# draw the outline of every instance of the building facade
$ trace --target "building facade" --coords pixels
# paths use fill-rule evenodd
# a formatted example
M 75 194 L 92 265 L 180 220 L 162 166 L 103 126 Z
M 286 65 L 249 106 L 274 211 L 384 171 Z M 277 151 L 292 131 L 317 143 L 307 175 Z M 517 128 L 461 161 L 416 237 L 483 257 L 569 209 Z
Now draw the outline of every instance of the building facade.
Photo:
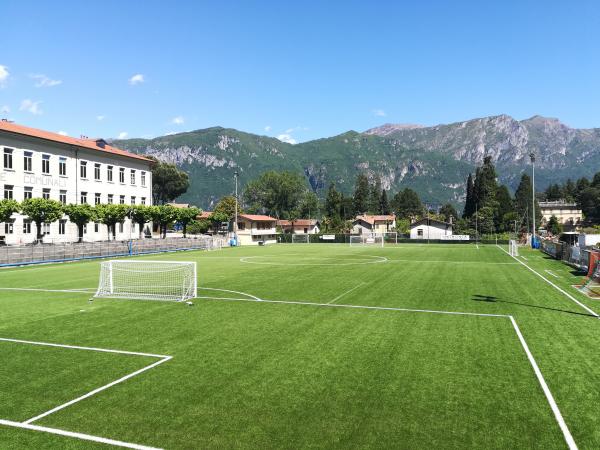
M 388 232 L 395 231 L 396 223 L 396 215 L 358 215 L 353 222 L 352 234 L 382 234 Z
M 452 236 L 453 232 L 452 224 L 450 223 L 425 218 L 415 222 L 410 225 L 410 239 L 438 240 L 447 238 L 448 236 Z
M 581 208 L 575 203 L 569 203 L 561 200 L 559 201 L 539 202 L 540 209 L 542 214 L 542 220 L 541 227 L 545 227 L 552 216 L 556 217 L 559 223 L 563 225 L 565 231 L 572 231 L 581 224 L 583 217 Z
M 91 205 L 117 203 L 129 205 L 139 204 L 152 205 L 152 185 L 151 160 L 111 146 L 104 139 L 73 138 L 0 120 L 0 151 L 2 158 L 0 169 L 0 185 L 3 189 L 2 198 L 20 201 L 30 198 L 46 198 L 59 201 L 64 204 L 78 204 L 87 203 Z M 14 215 L 14 222 L 0 224 L 0 236 L 9 245 L 27 244 L 36 241 L 36 225 L 21 215 Z M 69 222 L 67 216 L 59 221 L 43 225 L 44 242 L 73 242 L 78 240 L 77 226 Z M 108 229 L 104 224 L 90 223 L 84 228 L 83 241 L 99 241 L 109 239 Z M 127 220 L 116 227 L 116 239 L 138 238 L 139 234 L 138 226 Z
M 297 219 L 293 221 L 285 220 L 278 220 L 277 225 L 284 233 L 301 234 L 318 234 L 320 231 L 320 224 L 318 220 L 314 219 Z
M 237 231 L 238 245 L 257 245 L 261 242 L 265 244 L 277 243 L 277 234 L 276 227 L 277 219 L 266 215 L 260 215 L 242 214 L 238 216 Z

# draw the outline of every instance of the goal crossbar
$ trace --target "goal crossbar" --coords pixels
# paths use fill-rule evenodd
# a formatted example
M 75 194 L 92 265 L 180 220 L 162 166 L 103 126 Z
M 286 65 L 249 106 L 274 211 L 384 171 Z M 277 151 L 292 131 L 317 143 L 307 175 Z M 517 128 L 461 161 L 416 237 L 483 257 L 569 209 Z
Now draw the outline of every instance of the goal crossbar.
M 195 262 L 122 260 L 110 260 L 101 263 L 99 283 L 94 298 L 115 298 L 170 301 L 184 301 L 197 296 L 197 274 Z

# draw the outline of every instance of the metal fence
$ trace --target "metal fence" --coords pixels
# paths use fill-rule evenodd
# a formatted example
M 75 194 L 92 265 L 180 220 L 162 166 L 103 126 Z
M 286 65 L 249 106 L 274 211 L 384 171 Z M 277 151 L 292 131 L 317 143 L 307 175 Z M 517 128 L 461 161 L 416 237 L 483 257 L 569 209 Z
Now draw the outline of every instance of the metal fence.
M 395 237 L 392 232 L 383 235 L 385 244 L 394 244 L 398 243 L 409 244 L 434 244 L 438 243 L 445 244 L 491 244 L 508 245 L 508 240 L 501 236 L 488 235 L 479 237 L 471 236 L 469 240 L 435 239 L 411 239 L 410 235 L 398 233 Z M 325 244 L 330 243 L 344 243 L 349 244 L 351 236 L 361 236 L 357 234 L 332 234 L 324 233 L 322 234 L 312 234 L 308 235 L 309 243 L 321 243 Z M 292 243 L 292 238 L 293 234 L 289 233 L 278 234 L 277 238 L 279 243 Z
M 9 266 L 99 258 L 121 256 L 130 256 L 166 252 L 189 250 L 216 250 L 225 245 L 225 241 L 222 237 L 204 236 L 196 236 L 185 238 L 147 239 L 123 241 L 39 244 L 0 247 L 0 266 Z
M 588 269 L 590 258 L 590 253 L 594 251 L 599 251 L 591 247 L 586 247 L 572 246 L 566 243 L 567 242 L 554 241 L 547 239 L 543 239 L 541 242 L 541 250 L 548 255 L 556 259 L 564 261 L 582 271 L 588 271 Z

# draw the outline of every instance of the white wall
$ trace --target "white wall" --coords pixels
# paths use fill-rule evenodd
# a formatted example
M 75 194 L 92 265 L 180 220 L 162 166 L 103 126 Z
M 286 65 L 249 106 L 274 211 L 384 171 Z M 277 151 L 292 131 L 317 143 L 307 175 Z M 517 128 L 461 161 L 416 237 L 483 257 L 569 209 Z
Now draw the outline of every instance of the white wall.
M 33 198 L 42 197 L 44 189 L 49 189 L 51 199 L 59 200 L 61 192 L 66 193 L 66 203 L 78 204 L 81 200 L 81 192 L 87 192 L 87 203 L 94 205 L 96 193 L 100 194 L 100 203 L 108 203 L 108 195 L 113 194 L 113 203 L 119 203 L 122 195 L 126 204 L 131 204 L 134 196 L 136 204 L 140 204 L 143 197 L 147 206 L 152 203 L 152 178 L 149 162 L 94 150 L 78 149 L 68 145 L 26 137 L 15 137 L 7 133 L 0 132 L 0 194 L 4 199 L 4 186 L 13 186 L 13 198 L 19 202 L 23 200 L 25 188 L 31 188 Z M 16 214 L 12 234 L 5 234 L 5 224 L 0 224 L 0 236 L 5 236 L 7 244 L 16 244 L 33 242 L 36 237 L 35 223 L 31 225 L 31 234 L 23 234 L 23 217 Z M 77 226 L 67 221 L 65 235 L 59 234 L 59 222 L 50 224 L 50 234 L 45 237 L 46 241 L 68 242 L 77 240 Z M 87 225 L 87 233 L 83 236 L 86 241 L 104 240 L 108 239 L 107 226 L 98 225 L 97 233 L 93 223 Z M 133 231 L 126 222 L 121 233 L 117 224 L 117 239 L 128 239 L 131 235 L 137 238 L 138 226 Z M 3 168 L 4 147 L 12 149 L 12 169 Z M 24 169 L 24 155 L 26 151 L 32 152 L 32 171 L 27 173 Z M 42 174 L 42 163 L 43 155 L 50 155 L 50 174 Z M 87 178 L 80 178 L 80 161 L 87 161 Z M 62 156 L 66 161 L 66 175 L 59 175 L 59 161 Z M 107 182 L 107 169 L 109 165 L 113 165 L 113 182 Z M 100 180 L 95 180 L 94 165 L 100 163 Z M 119 168 L 125 168 L 125 179 L 123 184 L 119 180 Z M 131 183 L 131 169 L 135 170 L 135 184 Z M 145 185 L 141 184 L 141 171 L 145 172 Z
M 450 229 L 446 230 L 445 227 L 441 228 L 433 225 L 428 225 L 425 224 L 414 227 L 412 227 L 410 231 L 410 239 L 442 239 L 443 236 L 452 235 L 452 230 Z M 422 236 L 420 236 L 418 230 L 422 230 Z

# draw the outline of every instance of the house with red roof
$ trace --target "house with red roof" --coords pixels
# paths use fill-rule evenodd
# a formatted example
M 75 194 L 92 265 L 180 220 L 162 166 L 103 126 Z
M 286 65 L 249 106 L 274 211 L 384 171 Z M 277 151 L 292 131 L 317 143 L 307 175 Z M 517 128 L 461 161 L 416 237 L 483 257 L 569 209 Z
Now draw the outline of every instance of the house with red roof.
M 352 234 L 382 234 L 388 232 L 395 231 L 396 225 L 396 217 L 394 214 L 388 215 L 369 215 L 366 214 L 362 215 L 358 215 L 353 222 Z
M 277 219 L 266 215 L 240 214 L 238 217 L 237 227 L 238 245 L 253 245 L 277 243 L 277 233 L 276 229 Z
M 297 234 L 318 234 L 320 231 L 320 222 L 315 219 L 297 219 L 295 220 L 278 220 L 277 225 L 284 233 Z

